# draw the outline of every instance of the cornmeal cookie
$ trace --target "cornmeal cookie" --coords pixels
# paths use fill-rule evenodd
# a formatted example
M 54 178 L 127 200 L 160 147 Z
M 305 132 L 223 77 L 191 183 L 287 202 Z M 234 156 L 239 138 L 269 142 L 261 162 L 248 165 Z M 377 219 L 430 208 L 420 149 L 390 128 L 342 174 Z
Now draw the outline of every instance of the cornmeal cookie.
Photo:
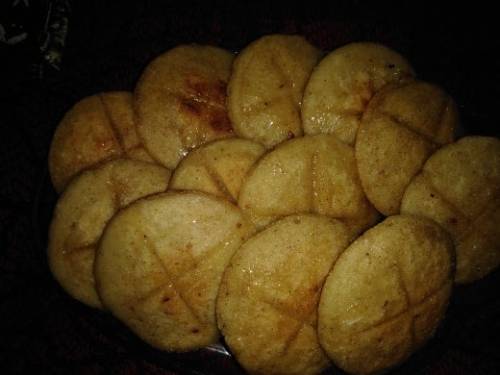
M 445 228 L 451 235 L 454 241 L 457 255 L 457 269 L 455 281 L 459 283 L 468 283 L 482 278 L 500 265 L 500 140 L 491 137 L 469 136 L 436 151 L 426 162 L 421 173 L 416 176 L 406 190 L 402 199 L 401 212 L 421 215 L 433 219 Z
M 378 219 L 378 213 L 367 200 L 359 180 L 353 149 L 339 140 L 333 135 L 321 134 L 314 136 L 305 136 L 284 142 L 262 157 L 251 169 L 242 185 L 238 203 L 250 220 L 260 228 L 283 216 L 300 213 L 316 213 L 336 218 L 346 224 L 353 237 L 374 224 Z
M 57 127 L 52 140 L 49 155 L 49 169 L 52 181 L 56 191 L 61 192 L 70 180 L 74 176 L 83 170 L 103 161 L 125 156 L 138 160 L 153 161 L 138 139 L 135 127 L 131 93 L 118 91 L 119 92 L 107 92 L 91 96 L 83 99 L 74 105 L 65 115 Z
M 235 61 L 228 88 L 228 109 L 235 131 L 239 136 L 253 140 L 260 143 L 269 148 L 283 141 L 303 134 L 300 112 L 303 91 L 310 74 L 320 57 L 320 51 L 309 43 L 302 36 L 282 35 L 277 34 L 265 36 L 255 41 L 241 51 Z
M 398 213 L 403 193 L 413 177 L 418 173 L 429 156 L 438 148 L 447 143 L 453 142 L 455 130 L 458 126 L 458 112 L 453 99 L 437 86 L 419 81 L 412 81 L 401 85 L 387 85 L 373 96 L 362 118 L 355 142 L 355 154 L 360 178 L 365 192 L 371 203 L 382 213 L 387 216 Z
M 122 210 L 111 220 L 102 237 L 96 259 L 95 272 L 98 293 L 104 305 L 143 340 L 156 348 L 169 351 L 185 351 L 198 349 L 216 342 L 219 336 L 215 316 L 215 301 L 222 274 L 234 252 L 246 238 L 252 229 L 243 218 L 239 209 L 223 199 L 202 193 L 188 192 L 168 192 L 137 201 Z
M 157 161 L 169 168 L 175 168 L 178 162 L 192 149 L 211 140 L 233 136 L 233 129 L 226 110 L 226 87 L 231 71 L 234 54 L 219 48 L 192 44 L 175 47 L 153 60 L 146 68 L 136 86 L 134 94 L 137 118 L 138 132 L 148 150 Z
M 117 211 L 134 200 L 152 194 L 165 191 L 167 187 L 170 175 L 170 171 L 158 165 L 140 161 L 124 159 L 116 159 L 85 171 L 73 179 L 59 199 L 56 206 L 50 228 L 48 248 L 48 259 L 51 270 L 55 278 L 70 295 L 84 303 L 91 306 L 101 308 L 101 303 L 96 293 L 93 271 L 94 258 L 97 245 L 106 224 Z
M 216 141 L 206 144 L 191 152 L 180 162 L 171 178 L 169 187 L 172 189 L 187 190 L 195 190 L 202 191 L 225 198 L 233 202 L 237 201 L 240 189 L 243 181 L 249 169 L 266 150 L 262 145 L 248 140 L 237 138 L 231 138 Z
M 328 367 L 329 362 L 319 345 L 316 332 L 317 320 L 317 306 L 323 282 L 332 265 L 348 243 L 349 236 L 344 225 L 336 220 L 318 215 L 293 215 L 285 218 L 271 225 L 245 242 L 233 257 L 224 274 L 217 301 L 217 312 L 218 324 L 228 346 L 238 361 L 248 372 L 258 374 L 315 374 Z
M 352 43 L 335 50 L 322 59 L 313 71 L 305 89 L 302 105 L 302 120 L 305 134 L 332 133 L 348 144 L 354 144 L 357 130 L 362 116 L 368 103 L 374 94 L 388 83 L 396 83 L 405 81 L 414 77 L 413 67 L 398 53 L 382 45 L 373 43 L 365 42 L 361 43 Z
M 447 307 L 453 284 L 454 266 L 453 244 L 447 233 L 438 225 L 431 220 L 409 216 L 392 216 L 359 237 L 341 254 L 327 278 L 322 291 L 318 311 L 318 334 L 321 345 L 337 366 L 350 373 L 357 374 L 378 373 L 401 363 L 432 336 L 443 317 Z

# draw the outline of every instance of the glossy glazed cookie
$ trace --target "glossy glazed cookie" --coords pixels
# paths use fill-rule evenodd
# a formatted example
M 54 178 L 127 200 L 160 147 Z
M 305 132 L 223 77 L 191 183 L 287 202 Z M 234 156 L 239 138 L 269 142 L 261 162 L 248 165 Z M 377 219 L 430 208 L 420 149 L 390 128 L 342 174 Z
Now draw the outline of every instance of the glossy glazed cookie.
M 304 88 L 311 72 L 320 57 L 320 51 L 309 43 L 305 38 L 298 36 L 276 34 L 265 36 L 255 41 L 241 51 L 235 61 L 228 88 L 228 104 L 229 114 L 237 134 L 241 137 L 253 140 L 269 148 L 283 141 L 303 134 L 300 111 Z
M 242 186 L 238 202 L 247 217 L 260 228 L 283 216 L 301 213 L 316 213 L 336 218 L 346 224 L 353 238 L 378 220 L 378 213 L 367 200 L 360 183 L 352 147 L 345 144 L 332 135 L 321 134 L 314 136 L 306 136 L 284 142 L 260 159 L 249 172 Z
M 328 366 L 329 362 L 319 345 L 316 332 L 317 320 L 317 306 L 324 279 L 338 256 L 348 244 L 348 234 L 344 225 L 336 220 L 318 215 L 292 215 L 278 221 L 246 241 L 235 254 L 225 272 L 217 300 L 217 314 L 218 324 L 228 346 L 238 361 L 250 374 L 317 374 Z
M 398 53 L 380 44 L 364 42 L 347 44 L 333 51 L 323 58 L 313 71 L 304 92 L 302 108 L 302 120 L 305 134 L 314 134 L 325 133 L 334 134 L 348 144 L 353 145 L 361 118 L 368 103 L 375 93 L 388 83 L 398 83 L 414 78 L 414 72 L 409 63 Z

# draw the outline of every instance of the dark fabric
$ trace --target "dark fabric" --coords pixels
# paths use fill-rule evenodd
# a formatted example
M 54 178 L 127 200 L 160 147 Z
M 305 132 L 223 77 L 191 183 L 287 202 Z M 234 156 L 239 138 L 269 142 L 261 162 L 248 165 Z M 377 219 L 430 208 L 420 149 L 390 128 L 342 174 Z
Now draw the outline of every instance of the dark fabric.
M 412 62 L 420 78 L 443 86 L 457 101 L 467 133 L 499 136 L 497 110 L 500 93 L 500 65 L 496 54 L 500 46 L 500 39 L 495 36 L 498 25 L 487 21 L 487 17 L 470 14 L 465 18 L 443 18 L 450 9 L 414 11 L 410 5 L 395 17 L 386 12 L 377 12 L 356 1 L 347 6 L 332 4 L 325 8 L 306 4 L 285 6 L 267 5 L 228 6 L 215 2 L 209 3 L 136 1 L 129 3 L 92 0 L 70 2 L 69 29 L 60 65 L 45 64 L 41 46 L 46 11 L 50 1 L 14 1 L 3 3 L 0 23 L 7 27 L 15 20 L 12 33 L 19 32 L 19 24 L 28 31 L 26 40 L 16 44 L 0 43 L 0 57 L 3 62 L 0 74 L 0 142 L 0 369 L 3 374 L 47 373 L 52 374 L 212 374 L 239 373 L 239 368 L 231 358 L 209 351 L 175 355 L 157 352 L 141 342 L 107 314 L 92 310 L 70 299 L 53 280 L 48 270 L 45 254 L 48 225 L 56 197 L 47 177 L 46 160 L 51 138 L 57 123 L 70 106 L 82 97 L 102 91 L 121 89 L 131 90 L 145 65 L 158 54 L 180 43 L 209 43 L 237 51 L 261 35 L 272 33 L 300 33 L 326 51 L 352 41 L 368 40 L 381 42 L 399 51 Z M 500 374 L 500 271 L 473 285 L 456 289 L 445 322 L 434 339 L 395 373 L 402 374 Z

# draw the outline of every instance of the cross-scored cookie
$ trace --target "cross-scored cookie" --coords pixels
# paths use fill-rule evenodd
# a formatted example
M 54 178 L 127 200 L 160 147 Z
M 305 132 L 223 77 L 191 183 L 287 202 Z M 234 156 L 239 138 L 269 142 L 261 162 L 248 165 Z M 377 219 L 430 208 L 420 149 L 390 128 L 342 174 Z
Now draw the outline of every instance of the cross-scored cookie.
M 303 37 L 277 34 L 265 36 L 255 41 L 245 48 L 238 56 L 235 61 L 228 88 L 228 110 L 236 132 L 239 136 L 253 140 L 260 143 L 269 148 L 283 141 L 303 134 L 300 113 L 301 101 L 305 85 L 313 68 L 320 57 L 320 51 L 306 41 Z
M 398 214 L 404 191 L 413 177 L 418 173 L 429 156 L 438 148 L 453 141 L 455 130 L 458 126 L 458 113 L 452 98 L 437 86 L 418 81 L 411 81 L 401 85 L 388 85 L 375 94 L 363 115 L 357 134 L 355 145 L 355 153 L 359 174 L 365 193 L 372 204 L 385 215 Z
M 302 105 L 302 120 L 305 134 L 331 133 L 336 135 L 343 141 L 349 144 L 354 144 L 357 130 L 363 113 L 372 96 L 386 84 L 401 82 L 412 78 L 414 74 L 412 67 L 400 54 L 382 45 L 364 42 L 366 43 L 352 43 L 335 50 L 322 59 L 313 71 L 305 89 Z
M 106 224 L 117 211 L 134 200 L 152 194 L 165 191 L 168 185 L 170 171 L 158 165 L 146 162 L 124 159 L 117 159 L 87 170 L 75 177 L 61 196 L 55 209 L 49 233 L 48 257 L 51 270 L 57 280 L 68 293 L 75 298 L 91 306 L 102 308 L 101 303 L 95 291 L 93 267 L 97 245 Z
M 320 293 L 324 280 L 332 265 L 348 243 L 349 237 L 345 226 L 336 220 L 318 215 L 293 215 L 284 218 L 247 240 L 235 254 L 225 272 L 217 300 L 217 312 L 218 324 L 228 346 L 240 364 L 250 373 L 271 374 L 315 374 L 328 366 L 328 360 L 319 346 L 316 333 L 316 311 Z
M 192 149 L 209 141 L 233 136 L 233 129 L 226 112 L 226 87 L 229 77 L 234 56 L 229 52 L 216 47 L 196 45 L 183 45 L 174 48 L 156 58 L 147 66 L 138 82 L 134 93 L 138 132 L 145 145 L 153 157 L 168 168 L 175 168 L 178 162 Z
M 216 342 L 218 335 L 215 319 L 215 300 L 223 272 L 231 257 L 252 229 L 243 218 L 239 209 L 225 200 L 204 193 L 186 192 L 168 192 L 137 201 L 118 213 L 111 221 L 104 232 L 96 258 L 95 271 L 98 292 L 105 306 L 140 337 L 154 347 L 169 351 L 183 351 L 194 350 Z
M 455 281 L 459 283 L 468 283 L 484 277 L 500 265 L 500 142 L 497 138 L 474 136 L 470 136 L 461 139 L 436 151 L 426 162 L 420 174 L 415 177 L 405 191 L 401 205 L 401 212 L 415 214 L 431 218 L 440 224 L 451 234 L 455 244 L 457 255 L 457 269 Z
M 128 92 L 106 92 L 82 99 L 69 110 L 59 124 L 53 137 L 49 155 L 49 169 L 53 185 L 57 191 L 61 192 L 71 179 L 80 172 L 100 162 L 119 157 L 127 156 L 133 159 L 148 161 L 153 161 L 138 139 L 135 127 L 132 103 L 132 94 Z
M 313 136 L 306 136 L 284 142 L 275 149 L 262 157 L 249 172 L 241 188 L 238 203 L 245 213 L 258 227 L 262 227 L 283 216 L 300 213 L 316 213 L 337 218 L 346 224 L 353 237 L 374 224 L 378 218 L 378 214 L 365 197 L 358 175 L 353 149 L 340 141 L 333 135 L 321 134 Z
M 261 145 L 252 141 L 238 138 L 230 138 L 216 141 L 206 144 L 191 152 L 183 159 L 177 167 L 172 176 L 169 188 L 181 190 L 196 190 L 201 191 L 225 198 L 233 202 L 237 201 L 240 189 L 243 181 L 248 171 L 260 156 L 265 153 L 265 148 Z
M 384 222 L 369 230 L 356 240 L 342 253 L 329 274 L 323 287 L 318 309 L 318 331 L 320 343 L 330 358 L 340 367 L 349 373 L 360 374 L 377 373 L 401 363 L 432 336 L 442 318 L 447 307 L 453 284 L 454 266 L 453 244 L 447 233 L 437 224 L 427 219 L 403 215 L 389 217 Z

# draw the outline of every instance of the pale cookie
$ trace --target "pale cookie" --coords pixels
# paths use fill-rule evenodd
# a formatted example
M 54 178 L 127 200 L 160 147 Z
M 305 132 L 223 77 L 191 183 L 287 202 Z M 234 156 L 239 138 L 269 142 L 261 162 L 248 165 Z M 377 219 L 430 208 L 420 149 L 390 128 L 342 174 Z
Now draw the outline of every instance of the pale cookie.
M 153 161 L 138 139 L 135 127 L 131 93 L 118 91 L 119 92 L 107 92 L 91 96 L 83 99 L 74 105 L 65 115 L 57 127 L 52 140 L 49 155 L 49 169 L 52 181 L 56 191 L 60 193 L 72 178 L 80 172 L 100 162 L 124 156 L 139 160 Z
M 303 91 L 310 74 L 320 57 L 320 51 L 309 43 L 303 37 L 277 34 L 265 36 L 255 41 L 241 51 L 235 61 L 228 88 L 228 109 L 235 131 L 239 136 L 253 140 L 260 143 L 269 148 L 283 141 L 303 134 L 300 112 Z
M 469 136 L 436 151 L 426 162 L 421 173 L 416 176 L 406 190 L 402 199 L 401 212 L 415 214 L 431 218 L 443 226 L 451 235 L 455 244 L 457 256 L 457 269 L 455 283 L 468 283 L 484 277 L 500 265 L 500 140 L 491 137 Z
M 97 245 L 106 224 L 117 211 L 134 200 L 152 194 L 165 191 L 167 187 L 170 175 L 170 171 L 158 165 L 139 161 L 124 159 L 118 159 L 104 163 L 99 166 L 85 171 L 73 179 L 59 199 L 55 209 L 49 232 L 48 257 L 50 268 L 55 278 L 70 295 L 88 305 L 101 308 L 101 303 L 95 291 L 93 267 Z
M 348 244 L 349 237 L 344 225 L 336 220 L 318 215 L 293 215 L 276 222 L 244 243 L 231 260 L 224 274 L 217 301 L 217 312 L 218 324 L 228 346 L 238 361 L 248 372 L 256 374 L 316 374 L 328 367 L 329 362 L 319 345 L 316 332 L 317 320 L 317 305 L 324 280 L 334 262 Z
M 453 244 L 447 233 L 439 225 L 428 219 L 402 215 L 390 217 L 358 238 L 342 253 L 327 278 L 322 291 L 318 311 L 318 334 L 321 345 L 337 366 L 351 374 L 366 374 L 379 373 L 401 363 L 431 338 L 443 317 L 447 307 L 453 284 L 454 264 Z
M 201 191 L 225 198 L 233 202 L 237 201 L 240 189 L 243 181 L 249 169 L 266 150 L 262 145 L 248 140 L 237 138 L 231 138 L 216 141 L 203 145 L 189 153 L 179 164 L 173 174 L 171 179 L 169 188 L 181 190 L 196 190 Z
M 302 106 L 302 120 L 305 134 L 332 133 L 348 144 L 354 144 L 357 130 L 362 116 L 368 103 L 374 94 L 387 84 L 402 82 L 414 77 L 414 71 L 408 62 L 396 52 L 380 44 L 366 43 L 352 43 L 335 50 L 322 59 L 313 71 L 305 89 Z
M 233 130 L 226 109 L 226 87 L 229 77 L 234 56 L 230 52 L 216 47 L 196 45 L 183 45 L 174 48 L 156 58 L 147 66 L 138 82 L 134 93 L 138 132 L 148 150 L 157 161 L 169 168 L 175 168 L 179 161 L 192 149 L 209 141 L 232 136 Z
M 96 258 L 95 271 L 98 292 L 105 307 L 147 343 L 162 350 L 179 352 L 198 349 L 216 342 L 219 336 L 215 316 L 215 301 L 222 274 L 234 252 L 250 233 L 251 228 L 243 218 L 239 209 L 223 199 L 202 193 L 186 192 L 168 192 L 137 201 L 121 211 L 112 219 L 104 232 Z
M 374 224 L 380 216 L 366 198 L 359 180 L 353 148 L 338 140 L 334 135 L 322 134 L 321 135 L 300 137 L 283 143 L 260 159 L 249 172 L 241 188 L 238 203 L 248 217 L 260 228 L 283 216 L 299 213 L 316 213 L 336 218 L 346 224 L 353 237 Z
M 438 148 L 447 143 L 453 142 L 455 130 L 458 126 L 458 112 L 453 99 L 437 86 L 419 81 L 412 81 L 401 85 L 388 85 L 375 94 L 364 113 L 356 138 L 355 153 L 359 174 L 365 193 L 372 204 L 382 213 L 387 216 L 399 213 L 400 204 L 404 192 L 413 177 L 418 173 L 429 156 Z

